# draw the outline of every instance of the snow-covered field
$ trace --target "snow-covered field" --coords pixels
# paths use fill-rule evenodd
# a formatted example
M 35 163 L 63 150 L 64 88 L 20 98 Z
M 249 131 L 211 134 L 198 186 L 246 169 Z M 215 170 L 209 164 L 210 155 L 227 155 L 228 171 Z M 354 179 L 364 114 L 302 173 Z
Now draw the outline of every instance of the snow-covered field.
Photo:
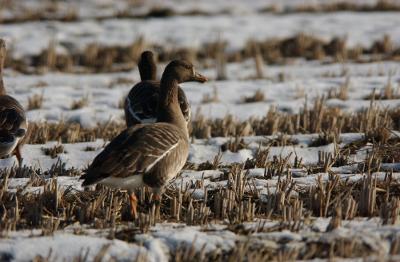
M 264 40 L 270 38 L 283 38 L 302 33 L 306 33 L 329 41 L 334 37 L 345 37 L 349 47 L 359 46 L 368 47 L 375 41 L 380 39 L 388 33 L 398 45 L 400 41 L 400 30 L 398 26 L 400 19 L 397 12 L 373 13 L 358 13 L 340 12 L 325 14 L 292 14 L 288 15 L 258 14 L 182 17 L 178 16 L 164 19 L 109 19 L 101 21 L 89 20 L 74 22 L 35 22 L 31 23 L 2 25 L 0 32 L 0 37 L 5 38 L 11 47 L 13 57 L 21 58 L 25 56 L 38 54 L 49 46 L 51 42 L 56 43 L 57 52 L 62 54 L 83 50 L 89 44 L 96 43 L 102 46 L 129 45 L 140 37 L 150 44 L 162 44 L 165 48 L 184 47 L 199 49 L 206 43 L 212 43 L 221 39 L 226 41 L 230 50 L 242 48 L 248 40 Z
M 161 207 L 161 214 L 154 224 L 155 210 L 149 203 L 147 192 L 141 191 L 140 221 L 133 222 L 128 213 L 128 203 L 125 193 L 101 188 L 86 190 L 82 188 L 78 177 L 108 142 L 100 135 L 91 142 L 67 143 L 49 141 L 44 144 L 26 144 L 22 150 L 24 167 L 18 168 L 15 157 L 0 159 L 0 261 L 73 261 L 136 261 L 269 260 L 304 260 L 338 258 L 354 261 L 399 260 L 400 170 L 400 112 L 400 63 L 395 60 L 366 63 L 345 60 L 340 63 L 327 63 L 296 58 L 282 65 L 263 65 L 263 79 L 256 79 L 256 67 L 253 59 L 226 64 L 226 80 L 218 80 L 214 62 L 197 69 L 212 80 L 204 84 L 186 83 L 181 85 L 190 102 L 195 121 L 202 119 L 216 123 L 230 115 L 236 122 L 257 123 L 274 126 L 267 115 L 272 109 L 284 116 L 298 115 L 299 127 L 304 125 L 303 114 L 305 102 L 316 112 L 319 106 L 311 106 L 323 96 L 324 116 L 337 113 L 337 119 L 318 133 L 310 133 L 306 127 L 295 134 L 285 134 L 284 122 L 273 135 L 248 132 L 243 136 L 229 137 L 192 138 L 187 166 L 166 190 Z M 66 53 L 85 50 L 91 42 L 106 46 L 128 45 L 143 36 L 147 42 L 168 47 L 192 47 L 199 49 L 205 44 L 223 39 L 228 45 L 228 51 L 242 48 L 248 40 L 289 37 L 304 33 L 329 40 L 335 37 L 346 37 L 348 46 L 368 46 L 388 34 L 397 48 L 400 44 L 400 12 L 260 13 L 260 9 L 273 6 L 280 9 L 309 4 L 318 5 L 320 1 L 162 1 L 101 1 L 70 1 L 60 2 L 56 12 L 67 12 L 68 8 L 80 7 L 77 21 L 61 21 L 54 17 L 48 20 L 0 24 L 0 37 L 6 39 L 11 57 L 24 60 L 40 53 L 55 40 L 57 52 Z M 139 78 L 137 67 L 130 71 L 76 74 L 51 71 L 30 76 L 6 67 L 4 78 L 7 90 L 26 108 L 29 121 L 37 123 L 79 123 L 83 130 L 106 124 L 123 124 L 124 118 L 121 102 Z M 136 14 L 142 14 L 155 7 L 167 7 L 176 11 L 178 15 L 162 18 L 116 18 L 116 13 L 128 7 Z M 354 116 L 361 112 L 374 112 L 380 116 L 364 126 L 372 127 L 343 133 L 341 127 L 350 125 L 344 116 Z M 13 7 L 0 8 L 1 18 L 19 17 L 27 8 L 40 10 L 44 4 L 39 1 L 16 1 Z M 178 14 L 199 9 L 208 14 L 194 16 Z M 375 1 L 350 1 L 357 4 L 375 4 Z M 32 105 L 34 99 L 42 101 L 37 106 Z M 159 67 L 159 76 L 165 66 L 163 62 Z M 321 119 L 308 119 L 313 125 Z M 58 147 L 58 152 L 48 152 Z
M 184 83 L 182 86 L 190 101 L 192 110 L 195 114 L 200 113 L 209 119 L 222 118 L 229 113 L 241 120 L 245 120 L 251 117 L 263 117 L 270 107 L 276 107 L 280 110 L 291 113 L 296 113 L 302 108 L 306 97 L 311 100 L 318 96 L 327 95 L 330 89 L 336 90 L 346 82 L 349 77 L 348 100 L 342 100 L 331 98 L 327 100 L 327 105 L 340 108 L 346 111 L 357 111 L 369 107 L 371 101 L 364 99 L 375 90 L 376 94 L 382 93 L 389 82 L 399 95 L 400 67 L 397 62 L 386 62 L 363 64 L 355 64 L 351 63 L 322 65 L 312 62 L 299 61 L 292 65 L 266 67 L 264 71 L 268 79 L 250 80 L 256 74 L 252 60 L 243 63 L 227 65 L 227 81 L 210 81 L 204 84 Z M 6 70 L 5 78 L 11 94 L 15 96 L 23 105 L 28 106 L 28 100 L 35 95 L 43 96 L 43 102 L 41 108 L 30 110 L 28 114 L 30 121 L 75 121 L 86 127 L 109 121 L 124 121 L 123 112 L 120 107 L 121 102 L 135 82 L 140 79 L 137 68 L 133 72 L 106 74 L 79 75 L 75 74 L 48 73 L 43 75 L 22 75 Z M 252 96 L 258 90 L 264 94 L 265 99 L 256 103 L 243 103 L 244 97 Z M 394 108 L 399 107 L 400 99 L 376 101 L 376 106 Z M 87 100 L 86 105 L 78 109 L 72 109 L 72 103 L 83 99 Z M 215 69 L 204 69 L 204 74 L 211 79 L 215 77 Z M 215 92 L 217 99 L 209 103 L 204 103 L 204 97 L 208 95 L 213 97 Z M 286 77 L 284 82 L 277 80 L 282 73 Z M 164 65 L 158 70 L 162 72 Z

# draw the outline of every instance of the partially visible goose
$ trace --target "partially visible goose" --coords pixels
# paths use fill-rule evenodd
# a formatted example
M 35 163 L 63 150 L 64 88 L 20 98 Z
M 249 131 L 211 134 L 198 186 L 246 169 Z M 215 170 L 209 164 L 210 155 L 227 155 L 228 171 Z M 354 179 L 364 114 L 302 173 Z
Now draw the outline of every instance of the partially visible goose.
M 112 187 L 120 188 L 129 190 L 132 215 L 136 217 L 137 200 L 133 190 L 140 187 L 149 186 L 158 200 L 163 188 L 181 169 L 185 163 L 188 156 L 189 144 L 187 125 L 179 105 L 178 94 L 178 83 L 189 81 L 205 82 L 207 78 L 195 72 L 193 65 L 181 60 L 175 60 L 168 64 L 161 78 L 160 98 L 157 119 L 157 123 L 136 125 L 125 130 L 109 143 L 101 153 L 97 156 L 81 178 L 84 179 L 82 185 L 87 186 L 99 183 Z
M 145 123 L 155 123 L 157 116 L 157 111 L 160 93 L 160 82 L 156 81 L 157 69 L 154 54 L 150 51 L 144 51 L 141 55 L 138 65 L 141 81 L 134 86 L 133 86 L 125 100 L 125 104 L 124 106 L 126 123 L 128 127 L 138 124 Z M 178 88 L 178 101 L 186 122 L 189 122 L 191 115 L 190 107 L 184 92 L 179 86 Z
M 28 126 L 24 110 L 20 103 L 12 97 L 6 94 L 3 79 L 3 70 L 6 51 L 5 41 L 2 39 L 0 39 L 0 158 L 8 156 L 11 154 L 15 154 L 21 165 L 22 159 L 20 150 L 22 145 L 23 139 L 27 131 L 27 126 Z

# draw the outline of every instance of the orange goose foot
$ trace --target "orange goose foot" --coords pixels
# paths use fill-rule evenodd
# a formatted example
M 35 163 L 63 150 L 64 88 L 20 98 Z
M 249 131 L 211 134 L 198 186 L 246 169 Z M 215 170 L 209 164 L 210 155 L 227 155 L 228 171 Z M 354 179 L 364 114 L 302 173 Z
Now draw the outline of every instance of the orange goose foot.
M 136 220 L 138 218 L 137 214 L 137 210 L 138 200 L 134 192 L 132 192 L 129 194 L 130 202 L 131 214 L 134 219 Z
M 161 202 L 161 196 L 160 194 L 154 193 L 152 196 L 152 200 L 154 203 L 159 205 Z
M 155 192 L 152 196 L 152 201 L 155 206 L 155 216 L 156 220 L 160 220 L 160 216 L 161 200 L 161 195 L 156 193 Z

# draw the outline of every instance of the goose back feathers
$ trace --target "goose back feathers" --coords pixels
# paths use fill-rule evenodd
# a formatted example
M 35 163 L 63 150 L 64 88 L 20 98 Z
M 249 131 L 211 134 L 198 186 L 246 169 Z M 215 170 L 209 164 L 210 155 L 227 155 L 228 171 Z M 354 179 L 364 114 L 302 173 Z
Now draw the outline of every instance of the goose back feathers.
M 138 65 L 141 78 L 141 82 L 135 85 L 130 91 L 125 101 L 124 109 L 126 122 L 128 127 L 138 124 L 145 123 L 154 123 L 157 118 L 157 110 L 160 97 L 160 82 L 156 81 L 157 69 L 154 56 L 151 51 L 146 51 L 142 53 Z M 190 106 L 183 90 L 178 86 L 178 98 L 180 107 L 186 122 L 189 122 L 191 115 Z

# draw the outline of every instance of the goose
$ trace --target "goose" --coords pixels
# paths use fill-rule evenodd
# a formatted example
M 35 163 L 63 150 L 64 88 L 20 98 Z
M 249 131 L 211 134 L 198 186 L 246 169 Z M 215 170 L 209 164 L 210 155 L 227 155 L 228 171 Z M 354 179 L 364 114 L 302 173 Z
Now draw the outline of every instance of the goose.
M 132 217 L 137 218 L 137 199 L 133 190 L 147 185 L 152 190 L 154 195 L 153 200 L 159 200 L 165 185 L 174 178 L 184 165 L 188 156 L 189 148 L 189 138 L 187 125 L 179 104 L 178 95 L 178 83 L 190 81 L 204 82 L 208 79 L 196 72 L 192 64 L 183 60 L 174 60 L 167 65 L 161 79 L 160 86 L 160 98 L 156 123 L 138 124 L 127 128 L 109 143 L 105 148 L 93 161 L 81 177 L 85 181 L 81 182 L 84 187 L 99 183 L 109 187 L 125 189 L 129 191 Z
M 157 116 L 157 110 L 160 93 L 160 82 L 156 80 L 157 68 L 153 52 L 149 51 L 144 51 L 141 55 L 138 65 L 141 81 L 134 86 L 133 86 L 125 100 L 125 104 L 124 107 L 126 123 L 128 127 L 138 124 L 145 123 L 155 123 Z M 184 92 L 179 86 L 178 88 L 178 101 L 186 122 L 190 122 L 191 112 L 190 107 Z
M 24 109 L 18 101 L 12 97 L 6 94 L 3 78 L 3 71 L 4 63 L 6 52 L 6 47 L 4 39 L 0 39 L 0 158 L 6 157 L 12 154 L 16 156 L 20 166 L 22 162 L 21 149 L 23 142 L 23 140 L 27 132 L 28 125 Z

